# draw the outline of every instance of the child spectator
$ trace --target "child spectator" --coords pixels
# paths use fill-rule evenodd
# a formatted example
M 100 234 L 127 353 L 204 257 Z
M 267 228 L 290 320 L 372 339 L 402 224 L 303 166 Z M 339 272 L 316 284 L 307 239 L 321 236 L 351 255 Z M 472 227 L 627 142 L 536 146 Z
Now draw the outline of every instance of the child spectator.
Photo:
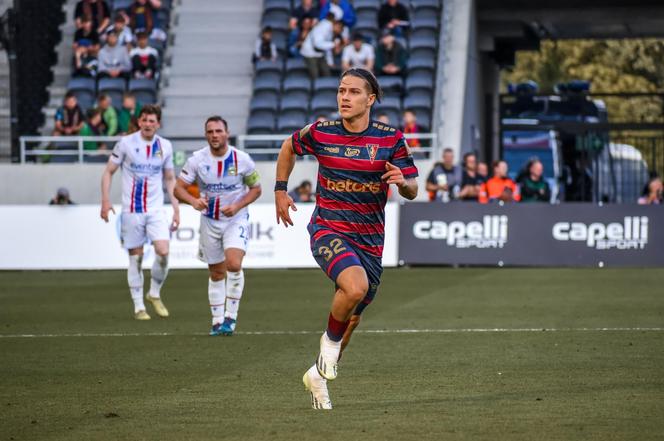
M 110 10 L 105 0 L 80 0 L 75 7 L 74 15 L 76 28 L 79 29 L 82 27 L 84 17 L 89 17 L 92 22 L 92 28 L 100 35 L 109 24 L 110 18 Z
M 373 70 L 375 55 L 373 46 L 365 42 L 362 35 L 358 33 L 353 33 L 352 43 L 348 45 L 343 49 L 341 61 L 342 70 L 346 70 L 353 67 L 358 68 L 363 68 L 373 72 Z
M 551 192 L 548 184 L 543 177 L 543 164 L 539 159 L 535 158 L 529 160 L 524 169 L 517 178 L 517 182 L 520 187 L 521 202 L 550 202 Z
M 303 25 L 304 20 L 310 19 L 311 23 L 311 27 L 317 23 L 319 15 L 319 8 L 313 5 L 313 0 L 302 0 L 301 5 L 294 9 L 289 22 L 289 29 L 294 30 L 299 28 L 301 29 Z
M 132 74 L 133 78 L 141 78 L 156 79 L 157 67 L 158 59 L 159 55 L 156 49 L 148 46 L 148 34 L 144 32 L 140 32 L 137 36 L 137 44 L 139 45 L 130 52 L 130 57 L 132 65 Z
M 55 128 L 52 136 L 68 136 L 77 135 L 82 128 L 84 123 L 84 116 L 82 111 L 73 92 L 68 92 L 65 96 L 63 102 L 63 106 L 57 109 L 55 116 Z
M 75 77 L 81 77 L 96 78 L 98 74 L 98 60 L 94 53 L 93 48 L 82 46 L 75 52 L 74 67 L 74 71 L 72 75 Z
M 114 30 L 107 33 L 107 43 L 99 52 L 99 77 L 121 78 L 128 79 L 132 68 L 132 64 L 126 46 L 118 44 L 118 36 Z
M 409 14 L 407 8 L 397 0 L 387 0 L 387 2 L 382 5 L 378 12 L 378 27 L 382 32 L 386 31 L 398 37 L 403 37 L 409 25 Z
M 254 53 L 252 58 L 254 63 L 258 61 L 276 61 L 278 56 L 276 46 L 272 41 L 272 28 L 269 26 L 267 26 L 262 29 L 261 33 L 261 37 L 256 41 Z
M 83 127 L 80 131 L 80 136 L 105 136 L 106 128 L 102 118 L 102 113 L 100 109 L 88 109 L 88 121 L 84 123 Z M 84 150 L 106 150 L 106 144 L 95 141 L 84 141 L 83 146 Z
M 165 41 L 167 37 L 165 32 L 159 28 L 156 11 L 161 8 L 161 0 L 135 0 L 134 4 L 128 9 L 129 23 L 131 28 L 134 32 L 136 34 L 143 32 L 147 34 L 149 38 L 157 40 Z
M 116 109 L 112 105 L 112 101 L 109 95 L 105 94 L 101 94 L 98 99 L 98 108 L 101 112 L 103 122 L 106 128 L 104 134 L 108 136 L 113 136 L 117 134 L 118 130 L 118 115 Z
M 485 203 L 498 201 L 505 202 L 520 201 L 520 196 L 517 185 L 508 176 L 508 167 L 506 161 L 495 161 L 493 164 L 493 177 L 489 179 L 481 185 L 479 197 L 479 203 Z
M 382 36 L 382 37 L 376 53 L 376 61 L 375 66 L 377 75 L 401 75 L 405 73 L 407 60 L 407 52 L 400 43 L 396 41 L 394 35 L 387 33 Z
M 391 123 L 389 117 L 386 113 L 379 113 L 377 116 L 376 120 L 381 123 L 385 125 L 391 125 Z
M 335 21 L 342 21 L 345 26 L 352 28 L 356 22 L 356 15 L 352 4 L 347 0 L 329 0 L 322 6 L 318 19 L 323 20 L 329 13 L 333 13 Z
M 313 25 L 313 19 L 306 17 L 301 21 L 301 27 L 297 27 L 290 32 L 288 44 L 289 52 L 290 57 L 297 58 L 301 57 L 300 51 L 303 43 L 311 30 Z
M 415 111 L 411 110 L 406 110 L 403 114 L 403 130 L 402 130 L 404 134 L 414 134 L 421 133 L 424 131 L 421 126 L 417 123 L 417 119 Z M 418 148 L 422 146 L 419 138 L 414 137 L 407 140 L 409 146 L 413 148 Z
M 113 32 L 117 35 L 118 41 L 118 45 L 127 47 L 127 51 L 131 50 L 132 46 L 134 42 L 134 37 L 132 32 L 126 25 L 125 17 L 121 14 L 117 14 L 114 20 L 114 23 L 105 30 L 104 36 L 107 40 L 109 33 Z
M 129 92 L 126 92 L 123 96 L 122 107 L 118 115 L 118 124 L 119 134 L 127 134 L 135 132 L 138 127 L 138 116 L 141 109 L 141 105 L 136 100 L 135 96 Z
M 75 31 L 73 46 L 75 57 L 77 52 L 83 48 L 92 49 L 94 54 L 99 48 L 99 35 L 93 27 L 93 22 L 89 16 L 86 16 L 81 19 L 81 27 Z

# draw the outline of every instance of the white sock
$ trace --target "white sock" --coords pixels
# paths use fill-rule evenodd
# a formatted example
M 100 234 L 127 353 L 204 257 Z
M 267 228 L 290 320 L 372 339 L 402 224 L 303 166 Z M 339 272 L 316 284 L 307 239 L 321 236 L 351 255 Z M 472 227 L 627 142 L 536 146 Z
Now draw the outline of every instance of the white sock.
M 223 323 L 226 295 L 226 281 L 223 279 L 216 282 L 209 278 L 208 291 L 209 302 L 212 316 L 212 324 Z
M 149 295 L 154 298 L 160 298 L 160 290 L 168 274 L 168 256 L 162 256 L 156 255 L 154 262 L 151 269 L 151 280 L 149 292 Z
M 338 360 L 340 354 L 341 348 L 341 341 L 336 342 L 332 340 L 327 336 L 327 332 L 323 333 L 322 343 L 320 349 L 324 357 L 333 360 Z
M 226 309 L 225 316 L 237 321 L 237 317 L 241 298 L 243 293 L 244 283 L 244 274 L 242 270 L 235 272 L 227 271 L 227 288 Z
M 127 273 L 127 277 L 132 299 L 134 304 L 134 313 L 146 309 L 143 300 L 143 288 L 144 282 L 142 268 L 141 269 L 142 261 L 142 255 L 129 255 L 129 265 Z

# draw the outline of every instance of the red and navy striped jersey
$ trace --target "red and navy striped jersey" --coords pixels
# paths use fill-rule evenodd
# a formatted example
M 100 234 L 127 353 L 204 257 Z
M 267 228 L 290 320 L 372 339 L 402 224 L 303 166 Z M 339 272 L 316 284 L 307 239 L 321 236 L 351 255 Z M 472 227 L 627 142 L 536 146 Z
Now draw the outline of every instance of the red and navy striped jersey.
M 368 128 L 359 134 L 346 131 L 341 120 L 314 123 L 293 134 L 292 139 L 293 150 L 298 155 L 314 155 L 319 163 L 316 196 L 316 205 L 309 227 L 314 240 L 330 230 L 347 238 L 354 245 L 373 256 L 382 256 L 384 240 L 385 208 L 388 186 L 380 178 L 386 171 L 386 161 L 398 166 L 406 179 L 417 177 L 418 173 L 403 135 L 400 131 L 375 121 L 370 121 Z

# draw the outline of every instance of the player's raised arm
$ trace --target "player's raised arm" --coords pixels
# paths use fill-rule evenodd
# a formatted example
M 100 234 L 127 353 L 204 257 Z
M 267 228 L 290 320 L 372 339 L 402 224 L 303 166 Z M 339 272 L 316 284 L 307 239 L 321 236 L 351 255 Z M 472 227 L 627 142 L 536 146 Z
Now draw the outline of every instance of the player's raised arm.
M 105 222 L 109 222 L 109 211 L 112 211 L 115 215 L 115 212 L 112 206 L 110 199 L 110 188 L 113 174 L 114 174 L 120 166 L 109 160 L 104 171 L 102 175 L 101 184 L 101 209 L 100 216 Z
M 288 137 L 282 144 L 277 163 L 275 191 L 275 202 L 277 223 L 283 222 L 284 226 L 293 225 L 289 212 L 290 207 L 294 211 L 298 211 L 292 198 L 288 195 L 287 188 L 287 183 L 296 161 L 296 155 L 293 150 L 292 141 L 292 137 Z

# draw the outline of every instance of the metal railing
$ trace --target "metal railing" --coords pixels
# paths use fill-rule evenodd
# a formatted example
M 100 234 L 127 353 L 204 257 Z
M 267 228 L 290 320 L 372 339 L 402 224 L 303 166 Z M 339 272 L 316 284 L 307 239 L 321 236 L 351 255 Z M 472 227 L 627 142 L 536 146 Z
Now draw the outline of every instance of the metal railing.
M 104 150 L 85 150 L 85 143 L 92 142 L 102 142 L 113 143 L 119 140 L 121 136 L 21 136 L 20 141 L 20 163 L 25 164 L 28 158 L 46 158 L 54 156 L 76 156 L 76 162 L 83 163 L 86 156 L 109 156 L 112 150 L 111 146 Z M 288 133 L 285 134 L 255 135 L 236 135 L 236 145 L 241 150 L 245 150 L 251 154 L 266 154 L 277 155 L 280 149 L 280 145 L 276 145 L 272 147 L 251 147 L 246 144 L 256 142 L 280 144 L 286 138 L 292 134 Z M 438 137 L 436 133 L 405 134 L 406 139 L 417 139 L 421 141 L 429 141 L 430 146 L 410 149 L 419 156 L 430 157 L 439 157 Z M 195 142 L 206 142 L 205 138 L 179 137 L 169 137 L 168 139 L 174 142 L 190 141 Z M 71 145 L 72 148 L 52 148 L 46 147 L 58 144 Z M 188 152 L 193 150 L 184 149 Z

